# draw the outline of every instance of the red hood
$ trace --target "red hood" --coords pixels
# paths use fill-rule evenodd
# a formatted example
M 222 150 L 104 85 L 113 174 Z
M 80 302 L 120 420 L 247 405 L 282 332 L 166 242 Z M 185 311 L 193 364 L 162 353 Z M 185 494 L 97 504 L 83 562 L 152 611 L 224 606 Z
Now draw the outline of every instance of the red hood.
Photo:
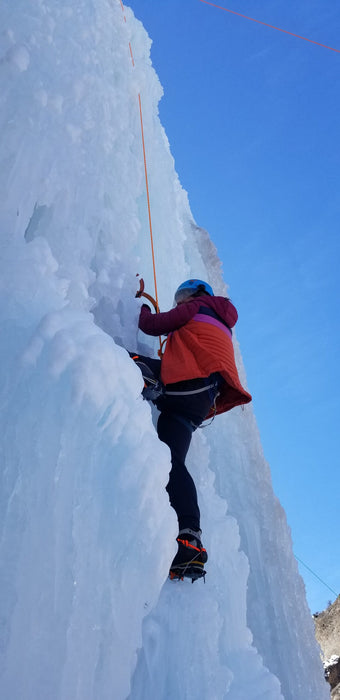
M 238 318 L 238 314 L 236 309 L 229 299 L 224 298 L 226 297 L 216 296 L 213 297 L 205 295 L 201 295 L 203 296 L 195 298 L 195 301 L 199 301 L 202 306 L 208 307 L 214 310 L 227 325 L 231 328 L 236 324 Z

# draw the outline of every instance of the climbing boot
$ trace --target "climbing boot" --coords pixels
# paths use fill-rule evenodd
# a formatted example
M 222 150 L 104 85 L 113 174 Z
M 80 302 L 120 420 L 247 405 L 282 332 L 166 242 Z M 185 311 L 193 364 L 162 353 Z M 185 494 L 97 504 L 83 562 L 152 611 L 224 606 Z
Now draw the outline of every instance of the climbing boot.
M 171 580 L 178 579 L 183 580 L 184 577 L 191 578 L 192 582 L 201 577 L 205 577 L 206 573 L 204 566 L 208 559 L 207 551 L 203 548 L 201 540 L 201 530 L 197 531 L 187 528 L 180 531 L 177 538 L 178 550 L 174 558 L 170 568 L 169 576 Z

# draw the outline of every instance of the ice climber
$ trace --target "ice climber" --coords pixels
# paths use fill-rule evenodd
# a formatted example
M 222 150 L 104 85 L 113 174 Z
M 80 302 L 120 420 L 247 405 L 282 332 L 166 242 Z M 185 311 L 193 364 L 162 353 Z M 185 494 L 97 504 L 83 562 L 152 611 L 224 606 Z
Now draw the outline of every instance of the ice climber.
M 202 546 L 199 509 L 195 484 L 185 465 L 185 461 L 193 433 L 205 419 L 251 401 L 251 396 L 241 385 L 235 362 L 232 338 L 232 329 L 238 318 L 237 310 L 228 298 L 214 295 L 211 286 L 202 280 L 192 279 L 181 283 L 175 294 L 175 307 L 168 312 L 153 314 L 147 304 L 142 305 L 139 320 L 139 328 L 145 333 L 152 336 L 167 335 L 165 351 L 161 360 L 130 353 L 143 374 L 146 385 L 143 394 L 155 403 L 160 412 L 157 425 L 158 438 L 170 447 L 172 465 L 167 486 L 170 502 L 177 514 L 179 530 L 177 539 L 178 550 L 170 568 L 170 578 L 189 577 L 193 580 L 205 575 L 204 566 L 208 558 L 206 550 Z

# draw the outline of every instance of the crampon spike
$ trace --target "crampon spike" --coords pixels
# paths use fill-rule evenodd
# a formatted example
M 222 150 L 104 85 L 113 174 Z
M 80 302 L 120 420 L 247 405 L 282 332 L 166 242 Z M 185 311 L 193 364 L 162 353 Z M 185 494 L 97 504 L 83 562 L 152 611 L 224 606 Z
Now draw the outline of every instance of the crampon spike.
M 184 580 L 184 577 L 182 576 L 178 573 L 174 571 L 170 571 L 169 573 L 169 577 L 171 581 L 176 580 Z
M 184 578 L 190 578 L 192 583 L 200 578 L 203 578 L 205 584 L 206 571 L 201 566 L 199 567 L 190 565 L 186 565 L 188 566 L 177 567 L 169 571 L 169 577 L 171 581 L 178 580 L 184 581 Z

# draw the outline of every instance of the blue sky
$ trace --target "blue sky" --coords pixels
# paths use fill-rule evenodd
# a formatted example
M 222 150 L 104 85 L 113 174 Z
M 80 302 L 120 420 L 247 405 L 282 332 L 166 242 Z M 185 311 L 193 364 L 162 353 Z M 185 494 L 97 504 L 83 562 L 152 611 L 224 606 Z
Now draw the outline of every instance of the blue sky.
M 130 0 L 129 4 L 153 40 L 151 57 L 165 91 L 160 107 L 160 118 L 166 130 L 182 186 L 188 191 L 191 208 L 197 224 L 207 229 L 223 262 L 224 277 L 240 316 L 237 331 L 265 455 L 271 467 L 274 489 L 286 511 L 292 531 L 295 554 L 336 591 L 340 593 L 339 534 L 340 530 L 339 501 L 339 344 L 340 181 L 339 111 L 340 103 L 340 54 L 263 26 L 195 0 Z M 217 4 L 340 50 L 340 16 L 334 0 L 237 0 L 222 1 Z M 301 565 L 311 611 L 322 609 L 336 597 Z

